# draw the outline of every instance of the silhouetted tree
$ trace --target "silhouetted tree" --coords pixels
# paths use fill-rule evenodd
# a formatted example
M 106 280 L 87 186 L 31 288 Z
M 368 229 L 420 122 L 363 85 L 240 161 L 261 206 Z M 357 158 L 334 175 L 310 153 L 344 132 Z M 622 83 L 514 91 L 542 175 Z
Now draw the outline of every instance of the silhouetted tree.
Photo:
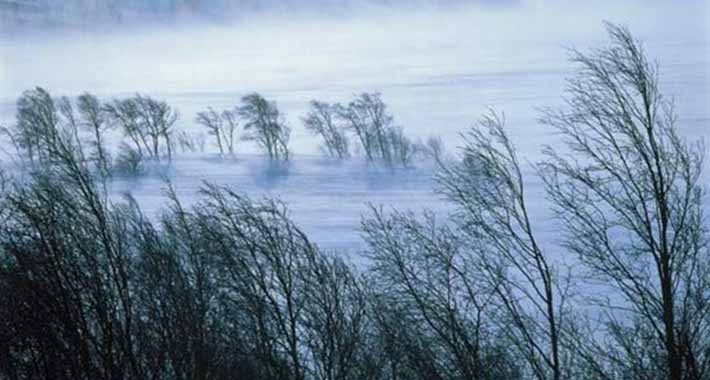
M 159 160 L 163 152 L 167 153 L 168 160 L 172 160 L 172 154 L 174 126 L 179 116 L 177 112 L 165 102 L 154 99 L 150 97 L 138 94 L 131 98 L 116 100 L 106 105 L 105 109 L 115 123 L 120 125 L 124 133 L 133 143 L 134 149 L 140 157 L 146 157 L 155 160 Z
M 260 148 L 265 151 L 271 161 L 288 161 L 290 155 L 288 144 L 290 137 L 290 128 L 286 125 L 280 112 L 275 102 L 267 100 L 257 93 L 253 93 L 242 97 L 242 104 L 238 109 L 238 113 L 244 120 L 244 128 L 246 132 L 242 139 L 251 141 L 255 141 Z
M 459 232 L 438 223 L 433 214 L 425 214 L 421 223 L 413 215 L 394 212 L 388 216 L 378 209 L 374 209 L 371 217 L 362 222 L 365 238 L 370 248 L 368 255 L 372 263 L 371 271 L 384 299 L 395 305 L 408 319 L 404 327 L 385 320 L 383 328 L 397 330 L 386 333 L 395 335 L 395 343 L 407 342 L 405 358 L 410 357 L 413 373 L 406 375 L 410 378 L 479 379 L 515 378 L 520 376 L 508 352 L 503 353 L 503 345 L 497 346 L 495 342 L 501 342 L 498 324 L 494 322 L 495 308 L 495 285 L 477 275 L 480 265 L 478 256 L 466 248 L 465 241 L 461 239 Z M 413 335 L 405 339 L 397 329 L 408 329 Z M 381 305 L 386 309 L 394 306 Z
M 607 24 L 612 45 L 589 54 L 573 51 L 572 60 L 579 65 L 578 75 L 569 81 L 565 108 L 546 111 L 543 122 L 553 127 L 563 137 L 568 153 L 546 148 L 547 158 L 542 166 L 548 191 L 564 223 L 564 247 L 574 252 L 595 277 L 604 283 L 605 325 L 615 344 L 604 348 L 614 353 L 623 352 L 624 361 L 612 362 L 634 378 L 645 378 L 646 374 L 670 380 L 699 379 L 710 376 L 710 296 L 708 286 L 708 256 L 702 207 L 703 188 L 700 181 L 704 152 L 703 145 L 686 143 L 679 135 L 673 103 L 662 95 L 659 88 L 657 67 L 647 59 L 641 46 L 625 28 Z M 626 347 L 636 347 L 637 353 L 631 352 Z
M 401 127 L 394 125 L 393 116 L 388 113 L 386 104 L 382 100 L 379 93 L 363 93 L 358 96 L 345 107 L 337 106 L 338 115 L 344 122 L 348 129 L 354 133 L 368 161 L 373 162 L 379 161 L 391 166 L 395 165 L 408 166 L 417 151 L 415 144 L 405 136 Z
M 98 169 L 102 176 L 107 177 L 110 173 L 110 168 L 111 160 L 110 155 L 105 146 L 104 137 L 106 132 L 110 127 L 108 114 L 97 97 L 88 93 L 84 93 L 77 98 L 78 111 L 81 117 L 81 122 L 84 127 L 90 130 L 92 134 L 91 146 L 93 146 L 92 159 L 96 161 Z
M 340 104 L 330 104 L 313 100 L 310 104 L 310 110 L 306 117 L 303 118 L 304 125 L 312 134 L 320 136 L 323 140 L 323 144 L 322 149 L 328 156 L 340 159 L 348 158 L 350 155 L 348 138 L 342 126 L 338 121 L 338 117 L 342 110 Z
M 234 139 L 235 133 L 239 125 L 238 115 L 236 111 L 230 110 L 225 110 L 218 112 L 210 107 L 206 111 L 198 112 L 196 121 L 208 129 L 208 133 L 215 136 L 220 153 L 220 155 L 224 155 L 226 149 L 230 155 L 234 155 Z
M 21 378 L 87 378 L 110 379 L 141 376 L 133 350 L 133 304 L 129 292 L 130 255 L 119 237 L 123 233 L 115 228 L 114 217 L 107 207 L 105 194 L 96 186 L 95 179 L 85 162 L 71 124 L 58 124 L 56 116 L 46 120 L 37 115 L 54 115 L 51 99 L 47 93 L 38 89 L 22 101 L 24 123 L 38 123 L 45 133 L 36 136 L 32 157 L 39 160 L 25 180 L 15 182 L 2 199 L 3 222 L 0 226 L 0 257 L 3 286 L 22 296 L 3 306 L 3 313 L 12 312 L 6 326 L 13 337 L 1 344 L 0 351 L 9 354 L 0 366 L 7 374 Z M 68 108 L 64 108 L 63 115 L 69 116 Z
M 566 286 L 549 254 L 543 250 L 534 231 L 528 208 L 523 177 L 514 145 L 505 132 L 503 117 L 491 112 L 464 136 L 466 143 L 462 150 L 463 158 L 459 163 L 442 166 L 442 172 L 438 178 L 440 189 L 458 208 L 455 219 L 480 256 L 479 270 L 493 289 L 496 296 L 493 300 L 498 303 L 502 312 L 498 318 L 506 336 L 519 351 L 520 357 L 528 362 L 531 375 L 540 380 L 569 378 L 569 369 L 564 368 L 565 354 L 562 340 L 565 311 Z
M 368 161 L 373 161 L 380 158 L 386 162 L 391 162 L 389 143 L 387 139 L 387 131 L 391 126 L 393 122 L 393 117 L 387 111 L 385 103 L 381 99 L 380 94 L 376 93 L 363 93 L 350 102 L 347 107 L 341 110 L 340 115 L 343 119 L 347 121 L 348 128 L 354 132 L 358 139 Z

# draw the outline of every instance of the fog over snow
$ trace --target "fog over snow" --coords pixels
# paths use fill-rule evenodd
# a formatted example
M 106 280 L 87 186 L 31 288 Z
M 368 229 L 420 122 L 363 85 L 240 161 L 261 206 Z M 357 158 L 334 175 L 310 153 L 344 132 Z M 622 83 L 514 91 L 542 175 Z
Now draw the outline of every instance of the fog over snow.
M 287 173 L 271 173 L 248 142 L 238 142 L 238 160 L 226 162 L 217 159 L 212 145 L 204 155 L 179 158 L 168 174 L 181 195 L 193 195 L 202 180 L 216 181 L 253 195 L 278 195 L 292 208 L 294 218 L 321 246 L 359 249 L 358 224 L 368 202 L 404 209 L 447 208 L 433 191 L 433 164 L 419 164 L 416 168 L 391 173 L 357 162 L 337 163 L 318 157 L 318 139 L 306 132 L 300 119 L 311 99 L 346 102 L 356 93 L 379 91 L 399 124 L 411 137 L 441 136 L 452 152 L 461 141 L 459 135 L 489 107 L 505 112 L 509 130 L 525 159 L 534 163 L 543 144 L 554 144 L 555 137 L 536 121 L 539 107 L 560 105 L 566 78 L 574 72 L 567 59 L 567 48 L 590 49 L 605 43 L 604 20 L 627 25 L 660 65 L 662 92 L 675 97 L 681 132 L 692 139 L 710 136 L 710 1 L 601 1 L 529 1 L 513 2 L 390 2 L 386 5 L 349 3 L 347 7 L 333 6 L 338 2 L 322 2 L 300 7 L 287 2 L 242 12 L 234 6 L 222 17 L 201 13 L 164 22 L 124 19 L 121 24 L 33 28 L 11 31 L 0 36 L 0 124 L 13 123 L 15 101 L 24 89 L 42 85 L 54 95 L 77 95 L 87 90 L 105 99 L 140 92 L 166 100 L 180 110 L 180 127 L 198 134 L 200 127 L 194 122 L 195 114 L 209 106 L 219 109 L 236 105 L 243 94 L 256 91 L 277 101 L 293 130 L 291 146 L 296 155 Z M 116 193 L 131 190 L 148 211 L 159 208 L 163 183 L 159 175 L 114 184 Z M 530 197 L 541 225 L 546 226 L 540 185 L 532 182 Z

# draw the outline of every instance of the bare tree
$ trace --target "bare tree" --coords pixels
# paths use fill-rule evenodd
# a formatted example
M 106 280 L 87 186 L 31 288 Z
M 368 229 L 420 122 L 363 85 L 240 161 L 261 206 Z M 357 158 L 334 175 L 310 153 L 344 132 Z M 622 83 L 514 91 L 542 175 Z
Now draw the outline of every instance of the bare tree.
M 40 87 L 23 92 L 23 95 L 17 100 L 17 109 L 16 122 L 9 131 L 11 137 L 16 146 L 22 158 L 26 158 L 33 162 L 37 160 L 44 160 L 48 159 L 48 150 L 50 147 L 46 144 L 52 141 L 58 133 L 59 115 L 54 101 L 48 92 Z
M 266 152 L 270 160 L 275 161 L 288 161 L 290 154 L 288 146 L 290 135 L 290 128 L 286 125 L 280 112 L 275 102 L 267 100 L 257 93 L 253 93 L 242 97 L 242 104 L 238 109 L 238 113 L 245 121 L 244 128 L 247 133 L 242 138 L 256 142 L 258 146 Z
M 347 107 L 336 105 L 334 109 L 350 131 L 354 133 L 363 151 L 368 162 L 379 161 L 389 166 L 399 165 L 405 167 L 409 165 L 414 157 L 421 150 L 403 132 L 403 128 L 394 124 L 394 118 L 389 112 L 379 93 L 362 93 L 349 103 Z
M 565 288 L 556 266 L 540 245 L 534 232 L 526 200 L 525 185 L 514 145 L 504 130 L 504 119 L 492 111 L 464 136 L 466 143 L 463 149 L 463 159 L 460 163 L 442 167 L 442 172 L 438 178 L 440 189 L 458 208 L 456 219 L 462 230 L 470 239 L 472 246 L 481 255 L 480 270 L 494 289 L 503 312 L 500 319 L 508 337 L 528 363 L 533 376 L 538 379 L 563 379 L 569 372 L 562 367 L 565 360 L 562 339 L 565 311 Z
M 422 148 L 421 144 L 412 142 L 411 139 L 404 135 L 403 128 L 400 126 L 394 126 L 387 131 L 387 137 L 391 151 L 389 156 L 391 157 L 392 163 L 396 163 L 404 167 L 408 167 L 417 154 L 421 153 Z
M 373 161 L 380 159 L 386 162 L 392 162 L 388 138 L 388 129 L 392 126 L 393 118 L 387 111 L 385 103 L 383 102 L 379 93 L 363 93 L 350 102 L 347 107 L 341 108 L 340 115 L 347 123 L 349 129 L 353 131 L 357 137 L 368 161 Z
M 423 222 L 416 220 L 414 215 L 394 212 L 389 216 L 384 215 L 383 210 L 374 209 L 371 217 L 363 222 L 365 237 L 370 247 L 368 255 L 372 262 L 372 278 L 382 291 L 384 297 L 402 309 L 411 319 L 405 327 L 425 341 L 422 346 L 417 345 L 407 346 L 408 355 L 419 354 L 414 356 L 411 363 L 419 374 L 410 376 L 447 379 L 453 378 L 470 379 L 516 378 L 520 376 L 512 358 L 513 350 L 504 355 L 503 345 L 497 346 L 494 342 L 499 341 L 497 324 L 493 319 L 495 308 L 494 297 L 497 284 L 488 282 L 478 275 L 479 257 L 466 248 L 465 241 L 459 237 L 459 233 L 444 224 L 440 225 L 432 213 L 425 214 Z M 415 367 L 427 363 L 426 368 Z
M 133 143 L 134 149 L 141 157 L 146 156 L 151 159 L 159 160 L 164 150 L 171 161 L 172 157 L 174 126 L 179 116 L 176 110 L 165 102 L 154 99 L 150 97 L 138 94 L 133 97 L 120 100 L 115 100 L 105 106 L 106 111 L 114 122 L 120 124 L 124 133 Z
M 239 126 L 238 113 L 232 110 L 225 110 L 218 112 L 209 106 L 208 109 L 197 114 L 196 121 L 208 129 L 208 134 L 215 136 L 220 154 L 225 155 L 225 148 L 230 155 L 234 155 L 234 141 L 235 133 Z
M 342 258 L 328 254 L 318 254 L 309 264 L 303 293 L 305 297 L 303 324 L 305 335 L 305 345 L 312 355 L 312 362 L 309 366 L 309 378 L 324 380 L 353 379 L 372 379 L 374 357 L 368 350 L 372 347 L 370 339 L 371 326 L 369 298 L 361 279 L 356 273 Z
M 224 150 L 222 142 L 222 137 L 223 121 L 220 114 L 212 108 L 208 107 L 207 111 L 198 112 L 196 119 L 197 123 L 202 125 L 208 129 L 208 134 L 215 136 L 217 143 L 220 155 L 224 155 Z
M 0 350 L 11 355 L 4 359 L 2 367 L 21 378 L 87 378 L 110 379 L 141 376 L 133 350 L 133 304 L 129 292 L 130 255 L 117 237 L 121 232 L 115 228 L 113 216 L 107 206 L 105 194 L 97 187 L 76 141 L 75 121 L 68 102 L 61 101 L 62 115 L 67 119 L 60 122 L 53 110 L 53 101 L 46 91 L 38 89 L 20 102 L 23 107 L 22 123 L 37 123 L 33 128 L 42 128 L 44 132 L 33 137 L 33 152 L 28 159 L 40 160 L 25 180 L 13 182 L 13 190 L 5 194 L 2 200 L 3 220 L 0 242 L 0 257 L 3 286 L 10 286 L 13 294 L 22 295 L 13 305 L 15 316 L 8 319 L 6 326 L 14 337 L 1 345 Z M 3 313 L 6 317 L 9 305 L 3 305 Z
M 239 118 L 239 112 L 235 109 L 222 110 L 221 116 L 224 122 L 222 130 L 222 139 L 227 148 L 228 153 L 233 156 L 235 152 L 234 151 L 236 133 L 240 125 Z
M 322 149 L 328 156 L 340 159 L 348 158 L 350 155 L 348 138 L 342 126 L 338 121 L 338 116 L 341 112 L 342 105 L 336 104 L 330 104 L 313 100 L 310 103 L 310 110 L 306 117 L 303 118 L 304 125 L 312 134 L 320 136 L 323 140 L 323 144 Z
M 445 159 L 446 149 L 443 141 L 441 137 L 437 136 L 431 136 L 421 145 L 420 149 L 424 157 L 432 159 L 437 162 L 440 162 Z
M 653 339 L 645 339 L 646 345 L 657 345 L 657 361 L 643 364 L 653 366 L 663 363 L 655 378 L 674 380 L 707 378 L 710 374 L 710 327 L 708 319 L 710 304 L 706 264 L 709 260 L 702 209 L 703 188 L 700 182 L 704 150 L 701 144 L 688 144 L 678 135 L 677 118 L 672 101 L 662 96 L 658 84 L 658 68 L 646 58 L 640 43 L 623 27 L 607 24 L 611 45 L 588 54 L 573 51 L 572 60 L 579 65 L 578 75 L 568 82 L 566 107 L 558 111 L 549 109 L 542 120 L 563 136 L 567 150 L 562 152 L 547 147 L 547 161 L 542 164 L 548 191 L 565 226 L 565 246 L 577 256 L 607 288 L 608 300 L 604 300 L 609 334 L 615 338 L 617 347 L 622 348 L 630 341 L 624 331 L 636 330 Z M 637 362 L 629 360 L 627 370 L 635 378 L 642 378 L 649 368 L 632 368 Z
M 177 112 L 170 106 L 166 102 L 157 100 L 150 97 L 137 94 L 133 99 L 138 109 L 142 125 L 142 131 L 150 138 L 151 156 L 156 159 L 159 159 L 161 154 L 161 139 L 166 150 L 169 162 L 172 159 L 172 148 L 173 144 L 171 140 L 173 136 L 173 127 L 179 116 Z
M 218 265 L 222 268 L 221 275 L 227 303 L 238 306 L 245 318 L 236 322 L 251 334 L 249 338 L 253 344 L 251 355 L 265 372 L 261 376 L 269 378 L 282 378 L 305 379 L 308 366 L 303 338 L 304 334 L 302 323 L 305 302 L 304 287 L 304 274 L 312 257 L 317 254 L 316 249 L 300 230 L 287 218 L 282 205 L 273 201 L 256 203 L 227 189 L 209 185 L 203 189 L 205 199 L 195 210 L 202 232 L 209 238 L 211 250 L 218 253 Z
M 140 157 L 151 154 L 151 150 L 145 135 L 137 104 L 134 99 L 130 98 L 124 99 L 115 99 L 104 106 L 111 119 L 111 122 L 119 125 L 123 132 L 124 136 L 128 137 L 131 141 L 133 146 L 133 151 Z
M 105 146 L 104 137 L 105 133 L 110 127 L 108 115 L 103 106 L 97 97 L 88 93 L 84 93 L 77 98 L 77 107 L 82 120 L 83 126 L 91 131 L 93 139 L 91 143 L 95 150 L 93 154 L 93 158 L 97 163 L 98 170 L 103 177 L 109 176 L 111 159 L 108 151 Z

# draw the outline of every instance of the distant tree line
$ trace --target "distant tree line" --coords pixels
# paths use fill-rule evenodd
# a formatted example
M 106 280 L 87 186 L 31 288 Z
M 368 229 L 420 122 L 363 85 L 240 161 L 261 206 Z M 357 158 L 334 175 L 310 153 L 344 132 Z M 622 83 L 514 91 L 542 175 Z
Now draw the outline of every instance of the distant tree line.
M 341 253 L 323 251 L 290 219 L 287 207 L 275 199 L 257 201 L 224 187 L 205 184 L 195 205 L 185 206 L 168 185 L 167 204 L 157 219 L 147 217 L 133 198 L 111 201 L 103 184 L 107 153 L 100 134 L 116 119 L 131 128 L 129 151 L 143 155 L 170 155 L 175 113 L 165 104 L 140 95 L 101 106 L 91 95 L 56 102 L 41 88 L 26 93 L 18 102 L 18 123 L 10 132 L 25 168 L 19 177 L 5 172 L 0 183 L 0 379 L 373 379 L 702 380 L 710 378 L 710 265 L 701 176 L 704 147 L 680 138 L 672 102 L 660 95 L 657 70 L 626 29 L 608 24 L 612 45 L 590 53 L 572 52 L 578 71 L 568 84 L 565 107 L 545 110 L 540 120 L 562 136 L 562 145 L 547 148 L 537 170 L 561 227 L 557 242 L 540 241 L 540 222 L 531 214 L 525 178 L 514 144 L 506 132 L 504 116 L 491 111 L 464 134 L 465 142 L 457 158 L 439 160 L 438 189 L 455 207 L 450 215 L 416 214 L 374 207 L 362 221 L 366 264 L 355 268 Z M 316 103 L 306 120 L 337 154 L 346 144 L 345 131 L 370 145 L 373 158 L 383 156 L 391 121 L 381 107 L 375 114 L 360 111 L 379 101 L 368 94 L 345 106 Z M 284 156 L 282 136 L 270 134 L 280 120 L 274 104 L 250 94 L 231 115 L 241 115 L 249 136 L 281 160 Z M 209 110 L 199 117 L 221 139 L 231 132 L 222 112 Z
M 39 87 L 25 92 L 18 100 L 16 123 L 2 130 L 15 146 L 19 156 L 33 162 L 43 159 L 46 134 L 67 133 L 74 137 L 73 143 L 83 147 L 81 159 L 101 169 L 98 173 L 107 178 L 113 173 L 128 175 L 140 174 L 146 162 L 172 161 L 175 151 L 190 152 L 204 149 L 204 142 L 200 137 L 178 128 L 179 112 L 164 101 L 140 94 L 126 98 L 103 101 L 91 94 L 85 93 L 73 99 L 68 97 L 54 98 L 44 89 Z M 311 109 L 303 120 L 306 129 L 323 140 L 322 151 L 333 159 L 346 159 L 360 151 L 369 163 L 379 163 L 391 167 L 411 165 L 414 158 L 434 157 L 444 149 L 440 140 L 432 139 L 425 143 L 412 141 L 403 134 L 402 128 L 394 125 L 379 94 L 363 93 L 346 107 L 339 104 L 329 104 L 317 101 L 311 102 Z M 197 113 L 195 120 L 214 140 L 221 156 L 235 156 L 238 140 L 253 142 L 271 163 L 288 162 L 292 154 L 289 145 L 291 131 L 276 103 L 256 93 L 243 96 L 240 104 L 232 108 L 218 111 L 211 107 Z M 114 148 L 106 141 L 109 133 L 119 133 L 122 137 L 114 158 Z

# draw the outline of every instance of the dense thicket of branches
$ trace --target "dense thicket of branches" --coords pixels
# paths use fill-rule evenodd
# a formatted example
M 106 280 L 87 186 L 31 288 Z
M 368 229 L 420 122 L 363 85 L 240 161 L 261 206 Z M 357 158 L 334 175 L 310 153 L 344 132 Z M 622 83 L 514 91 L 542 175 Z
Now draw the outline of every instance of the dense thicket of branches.
M 440 143 L 433 139 L 427 144 L 441 166 L 438 189 L 456 208 L 450 215 L 405 213 L 374 207 L 362 223 L 366 264 L 356 269 L 338 252 L 322 252 L 290 218 L 287 208 L 276 199 L 255 200 L 223 187 L 204 184 L 195 203 L 187 208 L 167 183 L 166 206 L 158 217 L 147 217 L 133 199 L 110 200 L 105 186 L 110 162 L 102 134 L 117 123 L 134 143 L 133 150 L 148 155 L 169 154 L 171 110 L 142 96 L 103 104 L 92 95 L 54 100 L 43 88 L 28 91 L 18 100 L 17 123 L 6 131 L 16 146 L 22 175 L 0 175 L 0 379 L 273 379 L 322 380 L 473 379 L 704 380 L 710 378 L 710 263 L 700 181 L 704 149 L 679 137 L 673 105 L 660 95 L 656 70 L 626 29 L 608 25 L 613 45 L 590 54 L 572 53 L 581 70 L 569 83 L 566 107 L 545 112 L 543 120 L 562 135 L 563 146 L 545 149 L 546 157 L 537 167 L 560 222 L 560 243 L 540 241 L 538 220 L 531 214 L 524 172 L 502 115 L 490 112 L 465 134 L 459 160 L 442 159 Z M 239 110 L 256 135 L 280 120 L 274 105 L 253 94 Z M 340 106 L 315 104 L 310 123 L 323 134 L 333 112 L 344 112 Z M 269 135 L 275 160 L 287 158 L 283 137 Z M 368 130 L 374 154 L 383 155 L 376 130 Z M 212 129 L 219 113 L 203 113 L 204 125 Z M 561 265 L 560 253 L 577 265 L 571 272 Z M 383 108 L 379 108 L 381 121 L 390 126 Z

